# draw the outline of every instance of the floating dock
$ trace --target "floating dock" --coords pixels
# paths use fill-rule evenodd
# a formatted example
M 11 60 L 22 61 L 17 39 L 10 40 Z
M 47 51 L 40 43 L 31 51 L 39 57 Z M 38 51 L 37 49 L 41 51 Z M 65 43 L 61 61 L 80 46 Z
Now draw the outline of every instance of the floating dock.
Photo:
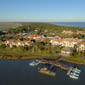
M 73 67 L 70 67 L 67 73 L 67 75 L 70 75 L 71 71 L 72 71 Z

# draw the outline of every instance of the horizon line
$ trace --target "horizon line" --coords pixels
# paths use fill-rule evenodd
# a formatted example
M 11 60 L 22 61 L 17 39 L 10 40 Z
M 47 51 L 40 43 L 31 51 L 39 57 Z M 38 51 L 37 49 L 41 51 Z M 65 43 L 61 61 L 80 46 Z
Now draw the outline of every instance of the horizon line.
M 1 23 L 22 23 L 26 22 L 31 23 L 51 23 L 55 22 L 53 23 L 57 22 L 59 21 L 50 21 L 48 22 L 46 21 L 41 21 L 43 22 L 39 21 L 41 22 L 37 21 L 32 22 L 34 21 L 29 22 L 31 21 L 12 21 L 2 22 L 4 21 L 0 22 Z M 85 22 L 85 21 L 65 21 L 65 22 Z M 64 22 L 63 20 L 58 22 Z

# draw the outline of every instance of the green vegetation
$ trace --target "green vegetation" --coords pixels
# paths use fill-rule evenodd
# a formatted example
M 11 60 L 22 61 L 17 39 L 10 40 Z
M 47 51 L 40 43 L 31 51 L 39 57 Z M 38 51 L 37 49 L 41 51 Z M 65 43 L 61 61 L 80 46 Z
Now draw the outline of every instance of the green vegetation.
M 60 51 L 59 49 L 61 49 L 61 46 L 60 48 L 58 47 L 58 50 L 52 51 L 54 48 L 55 50 L 55 47 L 51 47 L 51 44 L 47 42 L 49 41 L 47 40 L 43 41 L 45 42 L 41 41 L 37 41 L 33 44 L 29 46 L 25 46 L 23 47 L 21 46 L 17 47 L 13 46 L 13 48 L 9 48 L 9 46 L 3 45 L 5 44 L 0 45 L 0 48 L 1 52 L 5 52 L 3 54 L 6 52 L 9 52 L 12 53 L 10 52 L 14 53 L 12 52 L 19 54 L 17 53 L 21 54 L 24 54 L 31 55 L 29 54 L 33 55 L 37 55 L 48 56 L 53 57 L 58 56 L 56 54 L 59 50 Z M 2 56 L 2 53 L 1 54 Z M 57 52 L 56 52 L 56 51 L 57 51 Z
M 49 59 L 53 59 L 55 60 L 60 56 L 56 54 L 60 52 L 60 50 L 64 47 L 58 46 L 51 47 L 51 46 L 48 42 L 47 44 L 48 41 L 47 40 L 44 42 L 36 41 L 36 43 L 30 46 L 18 47 L 16 47 L 10 48 L 4 45 L 0 45 L 0 59 L 28 59 L 37 58 L 41 59 L 44 58 Z M 76 48 L 76 44 L 75 46 L 72 52 L 73 52 L 72 57 L 63 57 L 62 56 L 61 61 L 63 61 L 79 64 L 84 64 L 85 66 L 85 56 L 81 56 L 84 55 L 85 55 L 85 51 L 83 52 L 78 52 L 78 54 L 76 50 L 75 52 Z
M 10 29 L 9 28 L 8 33 L 15 34 L 19 33 L 26 32 L 30 34 L 39 34 L 47 36 L 58 36 L 56 35 L 63 37 L 72 37 L 85 38 L 85 34 L 71 34 L 73 35 L 65 34 L 60 33 L 65 30 L 76 32 L 79 31 L 85 31 L 85 28 L 80 27 L 76 27 L 64 26 L 55 25 L 46 23 L 28 23 L 30 24 L 26 24 L 22 26 L 20 26 L 16 29 Z
M 37 34 L 47 36 L 53 37 L 54 36 L 59 36 L 65 38 L 72 38 L 72 37 L 76 38 L 85 39 L 85 34 L 63 34 L 62 31 L 66 30 L 74 32 L 81 31 L 85 31 L 85 28 L 79 27 L 62 26 L 56 25 L 45 23 L 16 23 L 18 24 L 13 25 L 15 24 L 10 24 L 10 26 L 9 25 L 7 24 L 4 25 L 4 29 L 6 25 L 8 25 L 9 27 L 13 26 L 11 27 L 15 26 L 19 26 L 16 28 L 5 30 L 5 33 L 4 31 L 0 31 L 0 35 L 10 35 L 8 36 L 0 36 L 0 40 L 3 41 L 11 39 L 15 39 L 18 40 L 18 39 L 22 41 L 25 40 L 23 37 L 22 33 L 27 33 L 32 35 L 33 34 Z M 46 41 L 35 41 L 35 43 L 31 44 L 33 45 L 21 47 L 19 46 L 20 47 L 13 46 L 13 48 L 9 48 L 9 46 L 3 45 L 5 44 L 0 45 L 0 59 L 24 59 L 39 58 L 53 59 L 57 59 L 58 55 L 59 57 L 58 53 L 60 53 L 62 48 L 64 47 L 60 46 L 51 46 L 51 44 L 50 44 L 48 39 L 44 40 Z M 63 57 L 61 60 L 68 62 L 80 64 L 85 64 L 85 52 L 79 52 L 76 50 L 77 46 L 75 44 L 75 46 L 71 53 L 72 57 Z M 22 34 L 20 35 L 17 34 Z
M 76 38 L 80 38 L 85 39 L 85 34 L 69 34 L 71 35 L 67 34 L 64 34 L 61 32 L 65 30 L 74 32 L 81 31 L 85 31 L 85 27 L 78 27 L 64 26 L 57 25 L 45 23 L 0 23 L 1 24 L 3 25 L 0 25 L 0 29 L 1 27 L 4 31 L 8 31 L 4 33 L 11 34 L 17 34 L 25 32 L 31 34 L 38 34 L 48 36 L 54 37 L 52 36 L 58 36 L 66 38 L 71 37 L 69 38 L 73 37 Z M 0 32 L 0 35 L 4 34 L 1 30 Z M 7 27 L 7 28 L 11 28 L 7 30 L 5 28 Z M 18 26 L 17 28 L 13 28 L 11 27 L 15 27 Z M 3 27 L 4 25 L 4 29 Z
M 73 56 L 75 57 L 62 57 L 61 60 L 62 61 L 68 62 L 76 64 L 80 64 L 85 65 L 85 59 L 83 59 L 79 57 Z

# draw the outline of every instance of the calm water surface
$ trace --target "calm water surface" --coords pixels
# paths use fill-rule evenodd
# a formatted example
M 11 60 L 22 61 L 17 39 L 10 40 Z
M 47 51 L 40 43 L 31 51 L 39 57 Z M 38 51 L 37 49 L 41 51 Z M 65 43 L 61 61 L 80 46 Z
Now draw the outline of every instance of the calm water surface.
M 29 62 L 33 61 L 31 60 L 0 60 L 0 85 L 85 85 L 85 66 L 78 66 L 81 70 L 81 71 L 80 75 L 79 80 L 75 80 L 71 79 L 66 75 L 66 71 L 64 71 L 58 68 L 56 68 L 56 77 L 49 77 L 49 76 L 38 73 L 38 68 L 40 65 L 34 67 L 30 67 L 29 64 Z
M 85 27 L 85 22 L 51 22 L 51 24 L 62 25 L 66 26 L 70 26 L 81 27 Z

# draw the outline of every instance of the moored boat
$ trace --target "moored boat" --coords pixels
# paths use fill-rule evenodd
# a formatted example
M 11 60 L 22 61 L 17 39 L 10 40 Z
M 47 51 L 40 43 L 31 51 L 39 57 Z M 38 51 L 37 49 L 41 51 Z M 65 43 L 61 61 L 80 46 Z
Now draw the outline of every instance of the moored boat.
M 30 62 L 32 63 L 29 63 L 30 66 L 35 66 L 35 62 Z
M 28 64 L 31 66 L 35 66 L 39 64 L 40 62 L 40 60 L 35 60 L 37 61 L 34 61 Z
M 82 71 L 77 68 L 73 68 L 72 71 L 74 71 L 78 73 L 80 73 Z
M 72 73 L 73 72 L 79 73 L 82 72 L 75 69 L 72 69 Z
M 40 73 L 45 74 L 51 76 L 55 76 L 57 74 L 53 72 L 52 72 L 45 68 L 41 68 L 39 71 Z
M 78 76 L 79 76 L 79 74 L 71 72 L 71 75 Z
M 70 74 L 69 77 L 74 79 L 78 79 L 80 78 L 72 74 Z

